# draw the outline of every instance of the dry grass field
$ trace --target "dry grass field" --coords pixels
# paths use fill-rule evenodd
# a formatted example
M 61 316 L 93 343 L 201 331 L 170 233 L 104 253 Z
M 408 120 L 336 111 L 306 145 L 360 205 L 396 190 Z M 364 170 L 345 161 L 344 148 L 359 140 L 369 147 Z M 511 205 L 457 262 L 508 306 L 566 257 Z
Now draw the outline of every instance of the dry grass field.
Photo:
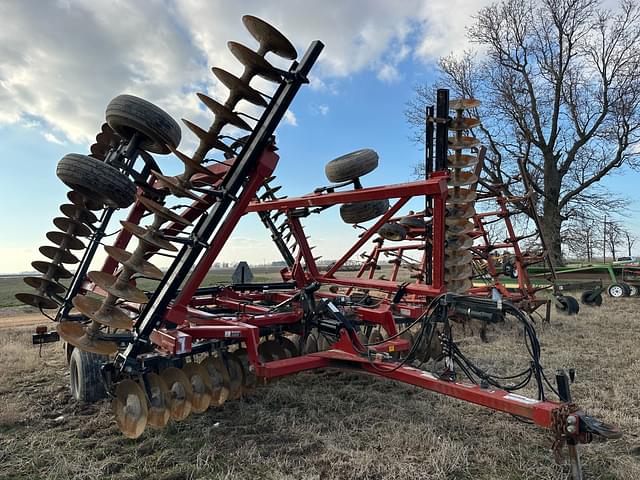
M 305 373 L 281 380 L 249 396 L 159 430 L 148 429 L 139 440 L 125 439 L 116 428 L 107 400 L 95 405 L 77 405 L 68 392 L 68 375 L 59 344 L 47 346 L 40 352 L 30 346 L 29 327 L 6 327 L 0 331 L 0 479 L 9 479 L 311 479 L 463 479 L 468 480 L 569 479 L 567 465 L 555 465 L 550 449 L 551 439 L 548 433 L 511 417 L 412 387 L 348 372 Z M 550 375 L 556 367 L 576 367 L 578 376 L 573 386 L 574 400 L 595 415 L 620 426 L 626 434 L 620 441 L 596 442 L 581 449 L 587 479 L 640 479 L 640 320 L 638 316 L 640 300 L 607 301 L 601 309 L 584 308 L 578 317 L 555 316 L 550 325 L 538 324 L 544 363 Z M 485 364 L 514 363 L 514 352 L 523 345 L 517 328 L 506 324 L 490 333 L 490 343 L 482 344 L 475 334 L 462 341 L 465 350 Z

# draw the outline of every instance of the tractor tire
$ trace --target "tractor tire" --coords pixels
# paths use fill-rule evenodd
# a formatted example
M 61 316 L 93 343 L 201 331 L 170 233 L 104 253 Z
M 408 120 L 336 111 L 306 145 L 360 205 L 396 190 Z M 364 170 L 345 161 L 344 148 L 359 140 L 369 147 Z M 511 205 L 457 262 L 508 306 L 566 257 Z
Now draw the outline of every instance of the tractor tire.
M 504 275 L 508 277 L 512 277 L 513 273 L 514 269 L 515 271 L 514 265 L 510 263 L 506 263 L 505 265 L 504 263 L 502 270 Z
M 636 285 L 631 284 L 627 284 L 629 287 L 630 291 L 630 295 L 631 297 L 635 297 L 640 295 L 640 288 Z
M 390 241 L 400 241 L 405 240 L 407 235 L 407 231 L 405 227 L 397 223 L 386 223 L 376 232 L 383 238 Z
M 610 297 L 615 298 L 621 298 L 625 296 L 625 293 L 626 289 L 620 284 L 612 284 L 607 288 L 607 292 Z
M 631 288 L 629 284 L 625 283 L 621 283 L 620 285 L 621 285 L 624 291 L 624 296 L 627 297 L 631 296 Z
M 512 267 L 511 272 L 509 276 L 513 279 L 517 279 L 519 275 L 518 270 L 516 265 L 512 265 Z
M 70 388 L 72 396 L 76 401 L 84 403 L 93 403 L 106 397 L 106 391 L 104 386 L 100 369 L 101 363 L 108 361 L 108 357 L 89 352 L 85 352 L 75 347 L 72 353 L 69 364 L 70 374 Z
M 56 173 L 60 180 L 68 186 L 84 195 L 91 200 L 116 208 L 125 208 L 129 206 L 135 201 L 136 187 L 128 177 L 112 166 L 89 156 L 78 154 L 67 154 L 58 162 Z
M 579 305 L 577 301 L 574 297 L 562 295 L 558 295 L 556 298 L 558 303 L 556 305 L 556 309 L 559 313 L 563 313 L 567 315 L 573 315 L 579 313 Z
M 409 228 L 420 228 L 424 229 L 426 226 L 426 222 L 423 220 L 417 217 L 404 217 L 399 220 L 399 224 Z
M 325 169 L 325 173 L 327 178 L 330 182 L 337 183 L 353 180 L 373 171 L 378 165 L 378 155 L 374 150 L 368 149 L 363 149 L 346 154 L 335 159 L 326 164 Z
M 108 105 L 106 111 L 106 120 L 110 127 L 124 138 L 129 139 L 136 133 L 140 133 L 143 137 L 139 147 L 151 153 L 167 154 L 171 151 L 168 147 L 177 148 L 181 139 L 181 130 L 179 125 L 169 114 L 146 100 L 130 95 L 118 95 Z
M 600 293 L 594 296 L 592 291 L 588 290 L 583 292 L 581 296 L 581 303 L 585 305 L 592 306 L 601 306 L 603 299 Z
M 380 200 L 343 204 L 340 208 L 340 215 L 344 222 L 350 224 L 355 224 L 371 220 L 385 213 L 389 208 L 389 201 L 385 199 L 384 200 Z

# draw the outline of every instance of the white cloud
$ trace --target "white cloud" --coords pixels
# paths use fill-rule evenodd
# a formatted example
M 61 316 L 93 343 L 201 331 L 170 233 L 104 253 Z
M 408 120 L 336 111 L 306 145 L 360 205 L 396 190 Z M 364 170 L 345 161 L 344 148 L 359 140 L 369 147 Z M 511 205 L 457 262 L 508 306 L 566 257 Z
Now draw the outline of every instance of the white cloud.
M 283 118 L 283 121 L 287 124 L 295 127 L 298 126 L 297 119 L 295 115 L 291 110 L 287 110 Z
M 65 142 L 61 140 L 52 133 L 48 132 L 44 132 L 46 133 L 43 133 L 43 136 L 48 142 L 60 145 L 64 145 L 66 143 Z
M 330 109 L 328 105 L 324 104 L 318 106 L 318 111 L 320 115 L 325 116 L 328 114 Z
M 178 2 L 121 0 L 116 3 L 87 0 L 22 0 L 18 2 L 0 2 L 0 17 L 5 20 L 0 31 L 0 124 L 40 122 L 71 141 L 90 143 L 104 121 L 104 109 L 111 98 L 125 92 L 143 97 L 157 104 L 177 118 L 186 117 L 207 128 L 213 117 L 198 101 L 194 93 L 199 90 L 222 100 L 228 92 L 211 74 L 209 67 L 218 66 L 240 75 L 242 68 L 225 46 L 228 40 L 235 40 L 256 49 L 257 43 L 242 26 L 241 18 L 246 12 L 266 19 L 291 39 L 301 55 L 312 40 L 321 39 L 326 47 L 312 76 L 311 88 L 336 94 L 338 80 L 364 70 L 374 71 L 383 82 L 399 79 L 399 63 L 406 60 L 414 49 L 420 58 L 430 59 L 464 45 L 464 25 L 477 10 L 479 3 L 469 0 L 452 0 L 445 2 L 367 0 L 315 2 L 280 1 L 182 0 Z M 251 85 L 269 92 L 271 85 L 256 78 Z M 289 63 L 269 53 L 268 59 L 281 68 Z M 194 137 L 184 129 L 188 144 L 194 144 Z M 242 102 L 238 108 L 251 112 Z

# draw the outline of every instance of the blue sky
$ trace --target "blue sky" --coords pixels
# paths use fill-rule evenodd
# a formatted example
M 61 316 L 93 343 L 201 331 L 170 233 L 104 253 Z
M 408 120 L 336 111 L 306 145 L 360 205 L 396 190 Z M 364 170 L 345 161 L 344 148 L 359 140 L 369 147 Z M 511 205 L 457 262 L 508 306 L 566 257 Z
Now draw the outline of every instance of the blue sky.
M 413 166 L 423 158 L 423 151 L 409 141 L 409 128 L 402 113 L 416 83 L 431 80 L 435 58 L 465 48 L 464 25 L 485 1 L 459 0 L 444 2 L 405 1 L 331 2 L 317 5 L 291 1 L 266 2 L 196 1 L 117 2 L 123 19 L 111 23 L 113 6 L 85 0 L 41 2 L 28 0 L 1 3 L 0 14 L 8 26 L 0 35 L 0 157 L 2 161 L 0 272 L 30 271 L 30 262 L 40 257 L 36 247 L 46 243 L 45 235 L 65 198 L 66 189 L 54 174 L 57 161 L 68 152 L 86 153 L 103 120 L 104 107 L 113 96 L 125 92 L 140 95 L 168 110 L 175 118 L 186 117 L 204 126 L 212 117 L 198 103 L 195 92 L 203 91 L 215 98 L 225 98 L 226 90 L 215 82 L 210 66 L 221 66 L 239 74 L 239 68 L 226 49 L 226 40 L 238 40 L 255 48 L 255 43 L 244 31 L 240 19 L 243 13 L 255 14 L 278 26 L 295 44 L 301 54 L 311 39 L 321 39 L 327 46 L 310 85 L 303 88 L 293 104 L 288 120 L 276 131 L 281 158 L 276 174 L 286 196 L 305 194 L 326 183 L 323 165 L 334 157 L 359 148 L 373 148 L 380 154 L 380 167 L 362 180 L 368 186 L 410 181 Z M 220 260 L 247 260 L 254 263 L 279 259 L 262 226 L 252 217 L 242 221 Z M 344 250 L 345 239 L 355 240 L 357 232 L 340 221 L 336 210 L 305 221 L 318 253 L 332 259 Z M 640 179 L 640 174 L 628 172 L 606 181 L 616 191 L 631 192 Z M 174 158 L 158 158 L 165 170 L 180 172 L 180 163 Z M 182 150 L 190 154 L 195 140 L 183 129 Z M 451 9 L 461 13 L 452 20 Z M 630 209 L 640 210 L 636 199 Z M 638 221 L 630 220 L 639 231 Z

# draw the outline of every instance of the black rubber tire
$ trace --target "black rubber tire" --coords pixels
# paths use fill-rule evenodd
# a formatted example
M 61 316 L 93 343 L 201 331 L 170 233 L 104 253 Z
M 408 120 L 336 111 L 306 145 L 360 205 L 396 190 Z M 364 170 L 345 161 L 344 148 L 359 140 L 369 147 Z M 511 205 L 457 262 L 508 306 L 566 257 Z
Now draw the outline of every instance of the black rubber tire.
M 576 298 L 572 296 L 565 296 L 569 303 L 569 310 L 568 315 L 578 314 L 580 309 L 580 305 Z
M 626 284 L 629 286 L 630 290 L 630 296 L 632 297 L 636 297 L 640 295 L 640 288 L 636 285 L 630 284 Z
M 514 265 L 510 263 L 506 263 L 505 265 L 504 263 L 502 270 L 504 275 L 510 277 L 512 277 L 514 269 Z
M 621 285 L 624 291 L 624 296 L 627 297 L 631 296 L 631 289 L 629 285 L 625 283 L 621 283 L 620 285 Z
M 398 223 L 406 227 L 413 228 L 420 228 L 424 229 L 426 226 L 426 222 L 423 220 L 417 217 L 404 217 L 400 219 Z
M 340 208 L 340 215 L 344 222 L 350 224 L 355 224 L 371 220 L 385 213 L 389 208 L 389 202 L 386 198 L 382 200 L 371 201 L 343 204 Z
M 581 294 L 581 303 L 585 305 L 592 306 L 602 306 L 603 297 L 600 293 L 592 297 L 593 293 L 590 289 Z
M 56 174 L 66 185 L 91 199 L 111 207 L 120 208 L 126 208 L 135 201 L 136 187 L 130 179 L 116 168 L 89 156 L 78 154 L 67 154 L 58 162 Z
M 71 393 L 75 400 L 84 403 L 93 403 L 106 397 L 106 393 L 100 369 L 101 363 L 108 361 L 108 357 L 95 354 L 96 353 L 85 352 L 75 347 L 72 353 L 69 364 L 70 374 L 70 385 Z
M 397 223 L 386 223 L 376 232 L 383 238 L 390 241 L 400 241 L 405 240 L 407 235 L 407 231 L 405 227 Z
M 151 103 L 141 98 L 124 94 L 116 97 L 108 104 L 106 111 L 106 120 L 110 127 L 124 138 L 129 139 L 137 132 L 142 134 L 144 138 L 140 145 L 140 149 L 159 154 L 169 154 L 170 150 L 167 145 L 175 149 L 179 145 L 181 138 L 181 130 L 179 125 L 168 113 Z
M 373 171 L 378 165 L 378 155 L 373 149 L 363 149 L 346 154 L 335 159 L 326 164 L 325 169 L 325 173 L 327 178 L 330 182 L 337 183 L 353 180 Z
M 625 291 L 624 287 L 620 284 L 612 284 L 607 288 L 607 292 L 610 297 L 615 298 L 621 298 L 625 296 Z

